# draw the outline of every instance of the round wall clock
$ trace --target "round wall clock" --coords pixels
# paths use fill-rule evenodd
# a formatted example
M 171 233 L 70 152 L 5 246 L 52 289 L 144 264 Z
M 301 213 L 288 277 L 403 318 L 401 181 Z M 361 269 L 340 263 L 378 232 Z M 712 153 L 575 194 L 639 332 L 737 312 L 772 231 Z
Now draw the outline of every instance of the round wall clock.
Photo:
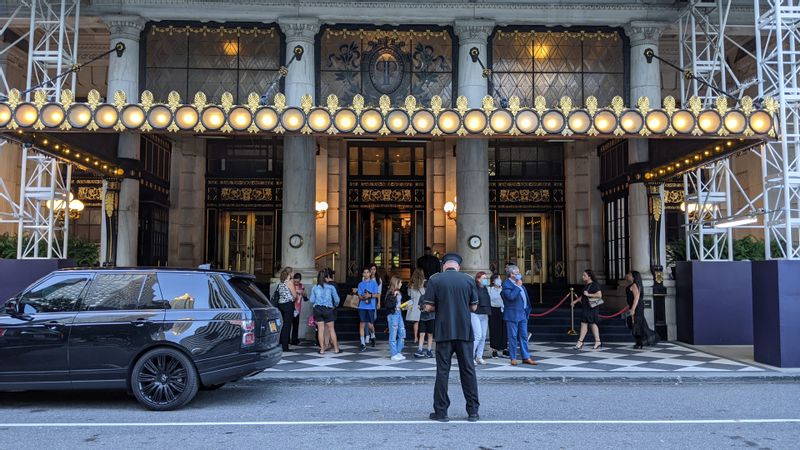
M 480 237 L 476 235 L 472 235 L 474 236 L 469 237 L 468 242 L 469 246 L 473 249 L 477 249 L 481 247 L 482 242 Z
M 303 244 L 303 237 L 298 234 L 292 234 L 289 239 L 289 243 L 292 248 L 298 248 L 302 246 Z

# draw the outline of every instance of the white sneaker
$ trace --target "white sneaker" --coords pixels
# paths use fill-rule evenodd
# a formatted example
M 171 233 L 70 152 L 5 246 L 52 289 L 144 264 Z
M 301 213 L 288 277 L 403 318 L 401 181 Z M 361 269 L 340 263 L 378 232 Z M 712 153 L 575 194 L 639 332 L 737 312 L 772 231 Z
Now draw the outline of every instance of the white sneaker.
M 401 361 L 406 359 L 407 358 L 403 355 L 399 353 L 396 355 L 399 356 L 399 360 L 401 360 Z
M 393 355 L 390 359 L 394 361 L 400 361 L 405 358 L 400 354 Z

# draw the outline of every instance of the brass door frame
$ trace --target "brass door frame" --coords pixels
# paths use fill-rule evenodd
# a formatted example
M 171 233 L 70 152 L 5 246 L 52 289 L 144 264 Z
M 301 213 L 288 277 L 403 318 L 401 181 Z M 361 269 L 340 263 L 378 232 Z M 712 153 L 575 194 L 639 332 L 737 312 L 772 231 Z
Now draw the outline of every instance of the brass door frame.
M 392 239 L 393 233 L 392 222 L 396 219 L 412 221 L 413 215 L 411 211 L 384 212 L 370 211 L 370 228 L 369 233 L 370 256 L 371 260 L 367 264 L 372 264 L 375 260 L 375 230 L 377 221 L 381 222 L 380 228 L 383 240 L 381 249 L 382 253 L 382 257 L 380 266 L 390 274 L 400 273 L 401 277 L 410 278 L 410 274 L 402 274 L 403 268 L 401 263 L 397 268 L 393 267 L 393 263 L 392 259 L 395 255 L 392 246 Z M 402 249 L 398 249 L 398 257 L 402 256 Z M 413 255 L 413 238 L 411 244 L 411 250 Z
M 543 283 L 547 281 L 547 261 L 549 241 L 548 243 L 548 235 L 549 222 L 547 219 L 547 214 L 541 213 L 499 213 L 497 217 L 512 217 L 516 218 L 516 261 L 521 273 L 523 273 L 523 282 L 534 284 Z M 540 267 L 537 267 L 536 260 L 536 256 L 532 252 L 530 261 L 525 260 L 525 232 L 526 220 L 536 218 L 541 219 L 541 254 L 539 258 L 541 262 Z M 526 274 L 529 269 L 532 269 L 530 275 Z
M 254 274 L 255 264 L 255 250 L 256 216 L 273 216 L 272 225 L 274 234 L 274 212 L 232 211 L 222 213 L 224 239 L 223 242 L 223 261 L 225 265 L 224 270 L 237 271 Z M 246 216 L 245 236 L 246 244 L 244 255 L 239 255 L 235 265 L 231 265 L 229 259 L 229 255 L 231 239 L 231 216 Z

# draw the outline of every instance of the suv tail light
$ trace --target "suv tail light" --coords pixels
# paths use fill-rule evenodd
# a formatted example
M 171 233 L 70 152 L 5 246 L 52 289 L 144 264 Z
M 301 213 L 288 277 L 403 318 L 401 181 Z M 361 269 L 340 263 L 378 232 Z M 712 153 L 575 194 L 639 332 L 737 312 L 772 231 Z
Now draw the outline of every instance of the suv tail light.
M 245 346 L 254 345 L 256 338 L 254 330 L 255 329 L 255 325 L 253 320 L 241 320 L 242 336 L 242 345 Z

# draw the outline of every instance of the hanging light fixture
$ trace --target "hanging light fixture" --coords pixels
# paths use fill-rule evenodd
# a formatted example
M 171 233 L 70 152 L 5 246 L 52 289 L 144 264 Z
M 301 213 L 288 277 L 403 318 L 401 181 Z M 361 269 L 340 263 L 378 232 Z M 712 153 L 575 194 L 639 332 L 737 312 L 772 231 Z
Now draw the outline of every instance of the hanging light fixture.
M 669 117 L 664 111 L 660 110 L 653 110 L 648 112 L 645 118 L 645 123 L 649 131 L 656 134 L 661 134 L 665 132 L 669 127 L 670 122 Z
M 199 120 L 199 115 L 196 110 L 193 106 L 186 105 L 181 107 L 176 110 L 175 115 L 175 121 L 177 126 L 182 130 L 189 130 L 194 128 L 197 124 Z
M 464 127 L 469 133 L 476 134 L 482 133 L 486 127 L 487 123 L 487 118 L 483 110 L 477 109 L 472 109 L 467 112 L 464 117 Z
M 373 109 L 368 109 L 363 111 L 360 118 L 361 127 L 365 132 L 370 133 L 375 133 L 380 130 L 383 125 L 383 119 L 380 111 Z
M 349 133 L 355 130 L 355 129 L 358 124 L 358 119 L 354 111 L 350 109 L 345 108 L 337 111 L 334 117 L 334 124 L 337 130 L 344 133 Z
M 504 134 L 511 130 L 514 123 L 514 118 L 507 110 L 497 109 L 490 114 L 489 121 L 491 129 L 495 133 Z
M 91 110 L 86 104 L 74 104 L 67 110 L 67 122 L 74 128 L 85 128 L 91 122 Z
M 619 123 L 621 128 L 628 134 L 636 134 L 640 132 L 642 128 L 644 121 L 643 117 L 638 111 L 632 110 L 627 110 L 620 115 Z
M 575 133 L 580 134 L 585 134 L 591 128 L 592 122 L 591 118 L 588 113 L 582 110 L 575 110 L 569 114 L 568 119 L 568 125 L 570 129 Z
M 394 110 L 387 115 L 386 120 L 387 127 L 391 132 L 396 134 L 405 133 L 409 125 L 409 118 L 406 112 L 402 110 Z
M 528 109 L 518 112 L 515 119 L 517 128 L 521 133 L 526 134 L 530 134 L 534 132 L 538 128 L 539 124 L 539 119 L 537 113 L 531 110 Z
M 172 119 L 172 113 L 169 108 L 163 105 L 157 105 L 148 111 L 147 120 L 150 125 L 153 129 L 160 130 L 166 129 L 169 125 Z
M 54 103 L 49 103 L 43 107 L 40 114 L 42 123 L 49 128 L 57 128 L 65 121 L 65 113 L 63 108 L 61 105 Z M 0 127 L 2 125 L 3 119 L 0 117 Z M 0 109 L 0 115 L 2 117 L 2 109 Z
M 611 134 L 616 129 L 617 125 L 617 119 L 615 115 L 611 111 L 607 110 L 601 110 L 595 114 L 594 121 L 595 128 L 599 133 L 604 134 Z
M 114 127 L 117 122 L 119 117 L 117 109 L 114 106 L 106 104 L 101 106 L 96 109 L 94 114 L 95 122 L 99 128 L 105 129 L 109 129 Z
M 698 125 L 701 130 L 705 133 L 710 134 L 714 134 L 718 132 L 722 125 L 722 120 L 720 116 L 717 112 L 712 110 L 708 110 L 703 112 L 699 114 L 698 119 Z
M 436 121 L 432 113 L 426 110 L 417 110 L 412 117 L 412 126 L 416 132 L 425 134 L 430 133 L 433 129 L 436 123 Z
M 565 119 L 562 113 L 558 111 L 552 110 L 542 115 L 542 125 L 545 131 L 550 134 L 557 134 L 562 132 L 565 126 Z
M 250 126 L 252 122 L 252 115 L 249 109 L 245 107 L 235 107 L 229 112 L 228 116 L 228 120 L 229 124 L 234 130 L 238 131 L 242 131 L 247 130 Z
M 437 120 L 438 126 L 441 131 L 445 134 L 453 134 L 457 132 L 461 125 L 461 119 L 457 112 L 451 110 L 447 110 L 440 113 Z
M 256 111 L 255 118 L 255 123 L 258 128 L 262 131 L 271 131 L 277 126 L 278 122 L 278 116 L 277 112 L 273 109 L 269 107 L 261 107 Z
M 769 114 L 763 111 L 756 111 L 750 116 L 749 120 L 751 129 L 757 134 L 767 134 L 772 126 L 772 119 Z
M 691 112 L 685 110 L 681 110 L 674 113 L 672 117 L 672 125 L 676 132 L 680 134 L 687 134 L 691 132 L 694 128 L 695 124 L 695 119 Z
M 331 118 L 327 110 L 320 108 L 312 109 L 308 115 L 307 120 L 308 125 L 311 130 L 315 132 L 324 132 L 330 127 L 331 123 Z
M 136 129 L 141 127 L 145 121 L 145 115 L 141 106 L 137 105 L 127 105 L 121 110 L 120 120 L 125 127 L 129 129 Z
M 221 129 L 225 123 L 225 113 L 220 107 L 214 106 L 209 106 L 204 109 L 201 115 L 201 123 L 207 130 L 214 131 Z
M 747 120 L 744 114 L 739 111 L 731 110 L 726 113 L 723 119 L 724 126 L 727 131 L 734 134 L 740 134 L 744 132 L 747 126 Z
M 14 117 L 16 122 L 20 127 L 27 128 L 32 127 L 36 122 L 38 118 L 38 112 L 36 108 L 33 104 L 29 103 L 23 103 L 18 105 L 15 111 Z

